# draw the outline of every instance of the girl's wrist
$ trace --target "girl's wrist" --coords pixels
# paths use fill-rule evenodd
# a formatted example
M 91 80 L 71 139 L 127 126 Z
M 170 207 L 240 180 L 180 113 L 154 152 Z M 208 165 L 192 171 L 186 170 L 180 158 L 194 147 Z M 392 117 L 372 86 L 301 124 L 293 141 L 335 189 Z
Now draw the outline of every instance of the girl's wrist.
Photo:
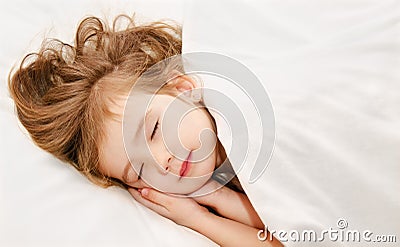
M 189 218 L 185 225 L 184 223 L 183 225 L 196 231 L 198 231 L 203 228 L 206 227 L 207 227 L 207 223 L 212 217 L 214 215 L 205 208 L 205 210 L 200 212 L 192 217 Z

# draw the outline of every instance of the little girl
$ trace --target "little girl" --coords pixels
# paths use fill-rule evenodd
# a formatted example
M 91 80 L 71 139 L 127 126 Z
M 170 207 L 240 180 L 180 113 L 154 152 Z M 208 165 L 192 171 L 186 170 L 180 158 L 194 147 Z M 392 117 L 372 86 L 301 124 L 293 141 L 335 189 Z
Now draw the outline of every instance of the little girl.
M 205 129 L 217 131 L 213 117 L 205 107 L 194 108 L 183 117 L 177 131 L 181 145 L 185 147 L 186 153 L 178 156 L 168 150 L 163 140 L 164 134 L 173 131 L 167 126 L 160 126 L 168 106 L 174 101 L 173 107 L 204 106 L 204 102 L 193 93 L 200 87 L 194 78 L 184 74 L 182 67 L 176 67 L 169 71 L 173 75 L 154 96 L 145 114 L 134 114 L 136 109 L 126 108 L 127 98 L 132 97 L 139 102 L 145 93 L 138 90 L 131 94 L 130 89 L 148 69 L 159 62 L 181 53 L 181 30 L 178 25 L 159 22 L 136 26 L 132 17 L 118 16 L 110 29 L 100 18 L 88 17 L 81 22 L 76 32 L 75 43 L 70 45 L 54 39 L 44 43 L 40 51 L 26 56 L 19 67 L 10 75 L 9 90 L 15 102 L 18 117 L 37 145 L 63 161 L 68 162 L 91 181 L 103 187 L 116 185 L 128 190 L 138 202 L 181 225 L 188 227 L 202 234 L 222 246 L 280 246 L 279 241 L 260 241 L 257 236 L 264 225 L 242 189 L 236 176 L 230 181 L 224 180 L 224 174 L 217 174 L 213 171 L 223 164 L 229 164 L 225 151 L 218 139 L 207 157 L 196 157 L 196 152 L 201 146 L 200 134 Z M 131 23 L 123 30 L 117 30 L 116 26 L 123 18 Z M 198 195 L 195 197 L 179 197 L 173 194 Z M 185 95 L 185 101 L 175 101 L 175 97 Z M 233 173 L 232 168 L 228 165 L 223 172 Z M 201 191 L 214 191 L 205 195 Z M 122 130 L 129 129 L 127 136 Z M 127 128 L 124 123 L 130 123 Z

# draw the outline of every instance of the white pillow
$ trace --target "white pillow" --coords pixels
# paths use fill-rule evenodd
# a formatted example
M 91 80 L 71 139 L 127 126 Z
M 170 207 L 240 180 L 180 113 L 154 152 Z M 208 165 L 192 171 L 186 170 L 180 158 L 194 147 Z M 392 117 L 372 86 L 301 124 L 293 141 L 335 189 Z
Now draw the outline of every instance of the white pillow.
M 45 1 L 9 1 L 0 3 L 0 15 L 2 19 L 2 37 L 0 41 L 1 52 L 0 63 L 2 75 L 0 83 L 0 217 L 0 246 L 152 246 L 186 246 L 189 242 L 195 246 L 216 246 L 213 242 L 200 234 L 160 216 L 136 202 L 127 191 L 115 187 L 103 189 L 92 184 L 70 166 L 59 161 L 33 144 L 24 130 L 17 122 L 12 101 L 9 97 L 6 85 L 8 73 L 11 67 L 16 64 L 29 52 L 37 51 L 43 38 L 58 38 L 64 41 L 73 41 L 73 35 L 79 21 L 86 15 L 106 17 L 110 20 L 119 13 L 131 14 L 136 11 L 140 21 L 157 20 L 161 18 L 171 18 L 182 23 L 183 1 L 103 1 Z

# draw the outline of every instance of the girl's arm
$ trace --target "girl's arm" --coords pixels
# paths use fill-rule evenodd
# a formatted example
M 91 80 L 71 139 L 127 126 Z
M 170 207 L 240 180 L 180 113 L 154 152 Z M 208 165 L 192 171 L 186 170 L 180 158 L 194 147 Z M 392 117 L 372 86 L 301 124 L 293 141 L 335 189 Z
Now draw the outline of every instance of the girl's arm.
M 258 235 L 259 229 L 254 228 L 236 221 L 221 217 L 208 212 L 203 215 L 204 216 L 187 226 L 188 227 L 206 236 L 213 241 L 221 246 L 255 246 L 253 247 L 262 246 L 283 246 L 278 240 L 274 238 L 270 238 L 269 232 L 264 234 L 269 234 L 265 237 L 265 241 L 258 240 Z
M 149 188 L 145 188 L 140 190 L 132 189 L 128 189 L 132 196 L 141 203 L 159 214 L 172 220 L 178 224 L 188 227 L 204 235 L 221 246 L 282 246 L 277 239 L 270 240 L 268 235 L 265 241 L 258 240 L 258 233 L 259 229 L 246 225 L 236 221 L 217 216 L 211 213 L 204 207 L 200 206 L 197 202 L 190 198 L 185 198 L 175 197 Z
M 211 179 L 201 190 L 206 191 L 215 191 L 211 193 L 204 196 L 196 197 L 192 198 L 199 203 L 210 207 L 220 215 L 225 217 L 231 219 L 235 220 L 247 225 L 260 229 L 264 229 L 264 225 L 262 221 L 253 207 L 247 196 L 243 193 L 237 192 L 225 186 L 221 187 L 221 185 L 216 181 Z

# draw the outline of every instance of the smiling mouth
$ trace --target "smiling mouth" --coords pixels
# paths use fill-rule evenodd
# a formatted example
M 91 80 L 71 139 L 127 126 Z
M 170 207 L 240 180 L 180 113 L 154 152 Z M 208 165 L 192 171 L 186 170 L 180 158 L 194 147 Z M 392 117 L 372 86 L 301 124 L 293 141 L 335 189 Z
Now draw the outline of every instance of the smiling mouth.
M 191 150 L 187 158 L 183 163 L 180 170 L 180 176 L 181 178 L 185 176 L 186 176 L 189 171 L 191 167 L 191 161 L 190 163 L 191 156 L 191 152 L 192 154 Z

